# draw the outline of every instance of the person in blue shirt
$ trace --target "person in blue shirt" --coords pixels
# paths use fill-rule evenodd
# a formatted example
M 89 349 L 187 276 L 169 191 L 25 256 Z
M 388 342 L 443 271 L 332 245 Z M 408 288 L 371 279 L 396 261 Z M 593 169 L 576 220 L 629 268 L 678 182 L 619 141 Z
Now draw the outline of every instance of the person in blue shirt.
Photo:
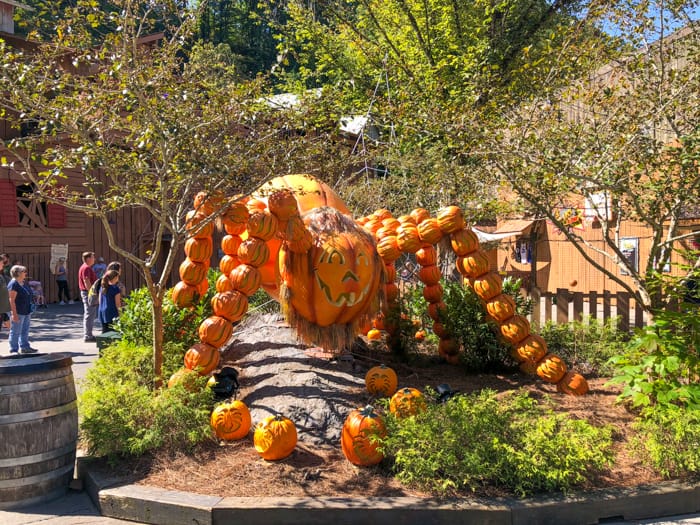
M 105 333 L 111 331 L 113 321 L 119 316 L 119 312 L 121 308 L 121 292 L 118 284 L 119 280 L 119 273 L 115 270 L 107 270 L 102 278 L 100 291 L 98 315 L 99 319 L 102 324 L 102 332 Z
M 10 307 L 10 316 L 11 324 L 9 336 L 9 345 L 11 355 L 20 352 L 24 354 L 31 353 L 36 353 L 37 349 L 30 347 L 29 337 L 29 333 L 32 309 L 32 292 L 26 283 L 26 279 L 28 271 L 26 267 L 19 265 L 13 265 L 10 271 L 11 281 L 6 285 L 9 293 Z

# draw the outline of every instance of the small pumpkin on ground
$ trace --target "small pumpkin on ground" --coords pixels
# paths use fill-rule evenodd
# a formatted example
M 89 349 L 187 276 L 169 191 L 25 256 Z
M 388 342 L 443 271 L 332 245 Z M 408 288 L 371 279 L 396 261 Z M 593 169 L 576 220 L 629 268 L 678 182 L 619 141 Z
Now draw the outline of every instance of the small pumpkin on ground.
M 216 435 L 219 439 L 228 440 L 236 440 L 241 439 L 247 436 L 251 427 L 251 416 L 248 407 L 241 401 L 235 400 L 229 403 L 223 403 L 214 408 L 210 418 L 210 424 Z
M 386 436 L 386 428 L 382 418 L 374 411 L 373 406 L 369 405 L 362 409 L 357 409 L 350 412 L 343 425 L 341 437 L 341 447 L 344 455 L 351 463 L 361 466 L 369 466 L 378 464 L 384 457 L 382 452 L 378 450 L 379 446 L 378 438 Z
M 369 329 L 366 335 L 367 339 L 371 341 L 377 341 L 381 340 L 382 336 L 382 335 L 381 331 L 375 328 L 370 328 L 372 329 Z
M 392 397 L 390 401 L 390 411 L 398 417 L 407 417 L 416 414 L 426 409 L 426 403 L 424 395 L 417 389 L 409 387 L 405 387 L 397 391 Z
M 382 364 L 374 367 L 369 370 L 365 377 L 365 384 L 369 393 L 376 396 L 380 395 L 388 397 L 393 395 L 396 391 L 398 384 L 398 378 L 396 373 L 393 369 Z
M 557 384 L 557 390 L 558 392 L 577 396 L 586 394 L 589 390 L 589 386 L 586 379 L 581 374 L 569 371 L 562 378 Z
M 254 446 L 259 455 L 266 460 L 279 460 L 288 457 L 293 451 L 296 446 L 298 437 L 296 428 L 294 424 L 290 419 L 278 414 L 266 418 L 257 424 L 254 433 Z

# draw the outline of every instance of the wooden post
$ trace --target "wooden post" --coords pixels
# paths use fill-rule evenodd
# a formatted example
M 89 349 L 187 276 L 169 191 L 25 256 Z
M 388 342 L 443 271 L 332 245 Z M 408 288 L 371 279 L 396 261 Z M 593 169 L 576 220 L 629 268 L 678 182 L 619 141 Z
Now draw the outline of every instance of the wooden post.
M 597 303 L 597 299 L 598 295 L 596 291 L 591 291 L 589 294 L 589 315 L 591 319 L 598 319 L 597 308 L 598 310 Z
M 568 323 L 569 319 L 568 311 L 569 299 L 568 301 L 569 292 L 567 289 L 559 288 L 556 291 L 556 299 L 557 315 L 556 320 L 557 324 L 563 324 Z
M 630 322 L 629 301 L 630 297 L 629 293 L 625 292 L 618 292 L 616 297 L 617 313 L 619 325 L 620 330 L 624 332 L 629 332 L 630 326 Z
M 551 321 L 552 317 L 552 296 L 550 293 L 546 293 L 545 296 L 544 306 L 545 310 L 545 322 L 550 321 Z
M 538 332 L 540 327 L 541 321 L 541 294 L 539 288 L 535 286 L 530 291 L 530 298 L 532 299 L 533 303 L 532 317 L 531 324 Z
M 603 319 L 606 323 L 611 317 L 611 294 L 609 290 L 605 290 L 603 294 Z
M 573 292 L 573 315 L 574 320 L 581 321 L 583 320 L 584 313 L 583 302 L 583 292 Z
M 635 300 L 635 326 L 636 328 L 640 328 L 644 326 L 644 310 L 639 302 Z

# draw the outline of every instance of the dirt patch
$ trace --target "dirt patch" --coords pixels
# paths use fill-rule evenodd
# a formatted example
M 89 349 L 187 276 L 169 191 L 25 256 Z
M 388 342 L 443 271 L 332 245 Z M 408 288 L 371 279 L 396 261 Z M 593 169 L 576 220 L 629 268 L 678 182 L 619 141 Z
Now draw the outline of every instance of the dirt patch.
M 266 319 L 253 329 L 247 329 L 248 339 L 237 339 L 225 352 L 223 365 L 240 368 L 242 389 L 239 397 L 254 407 L 253 423 L 270 411 L 296 411 L 297 417 L 313 422 L 300 431 L 300 442 L 290 457 L 276 462 L 263 461 L 253 449 L 252 432 L 245 440 L 229 443 L 204 443 L 193 454 L 174 457 L 148 456 L 119 467 L 116 473 L 127 477 L 130 482 L 173 490 L 224 497 L 275 496 L 428 496 L 420 491 L 404 486 L 394 479 L 384 463 L 372 468 L 356 468 L 343 457 L 337 437 L 340 422 L 349 408 L 363 406 L 372 400 L 367 392 L 357 386 L 371 366 L 383 362 L 395 369 L 399 377 L 399 386 L 432 387 L 446 383 L 461 393 L 472 393 L 486 388 L 501 392 L 523 388 L 536 398 L 551 397 L 556 410 L 587 420 L 596 425 L 612 425 L 615 429 L 616 465 L 585 488 L 629 487 L 662 481 L 660 477 L 637 461 L 627 450 L 633 416 L 615 402 L 619 390 L 606 385 L 607 378 L 589 378 L 590 393 L 580 398 L 557 393 L 555 386 L 515 371 L 499 374 L 465 375 L 461 369 L 434 358 L 425 359 L 421 365 L 408 365 L 385 352 L 358 347 L 351 358 L 328 360 L 298 344 L 276 320 Z M 484 489 L 482 493 L 470 493 L 469 496 L 508 496 L 496 489 Z M 299 380 L 310 369 L 316 370 L 319 378 Z M 297 399 L 284 389 L 285 383 L 294 383 L 290 387 Z M 319 410 L 326 410 L 331 415 L 319 416 Z M 342 396 L 336 393 L 342 383 Z M 284 353 L 291 348 L 297 353 Z M 327 389 L 332 389 L 329 402 Z M 274 406 L 278 400 L 283 406 Z

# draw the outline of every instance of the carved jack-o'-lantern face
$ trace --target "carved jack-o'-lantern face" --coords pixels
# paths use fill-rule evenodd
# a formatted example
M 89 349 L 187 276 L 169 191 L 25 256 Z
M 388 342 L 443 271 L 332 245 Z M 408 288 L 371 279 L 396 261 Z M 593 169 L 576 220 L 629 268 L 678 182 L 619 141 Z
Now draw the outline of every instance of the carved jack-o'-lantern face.
M 361 238 L 345 234 L 340 236 L 329 239 L 320 249 L 316 250 L 315 271 L 315 280 L 325 299 L 331 305 L 337 307 L 353 307 L 366 299 L 371 289 L 374 275 L 377 270 L 374 266 L 369 244 L 362 242 Z

